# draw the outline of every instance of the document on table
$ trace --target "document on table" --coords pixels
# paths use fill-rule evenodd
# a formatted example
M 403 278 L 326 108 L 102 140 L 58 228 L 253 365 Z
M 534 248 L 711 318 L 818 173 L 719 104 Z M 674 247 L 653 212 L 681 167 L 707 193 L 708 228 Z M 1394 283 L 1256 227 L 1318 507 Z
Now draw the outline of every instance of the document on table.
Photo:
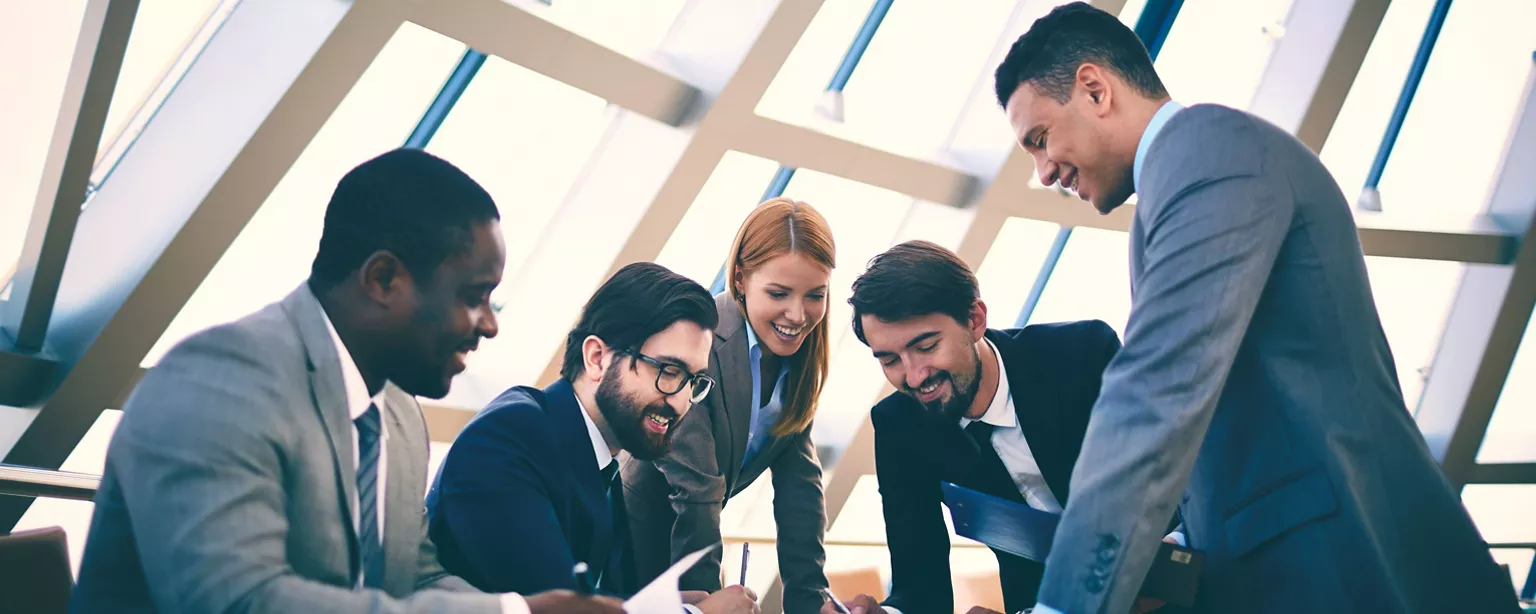
M 679 589 L 680 576 L 693 566 L 705 555 L 719 547 L 719 542 L 684 556 L 668 569 L 624 603 L 623 608 L 626 613 L 633 614 L 684 613 L 682 598 Z

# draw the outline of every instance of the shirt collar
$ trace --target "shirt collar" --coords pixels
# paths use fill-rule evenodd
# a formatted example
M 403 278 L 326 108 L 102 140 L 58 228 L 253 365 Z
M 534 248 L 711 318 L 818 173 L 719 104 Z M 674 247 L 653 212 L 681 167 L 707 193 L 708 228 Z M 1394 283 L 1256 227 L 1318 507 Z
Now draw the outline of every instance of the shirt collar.
M 603 435 L 578 396 L 573 395 L 586 425 L 589 436 L 593 446 L 597 466 L 599 470 L 606 468 L 614 458 Z
M 1137 147 L 1133 167 L 1133 180 L 1135 189 L 1140 193 L 1140 179 L 1144 165 L 1144 161 L 1152 143 L 1170 118 L 1185 107 L 1170 99 L 1162 105 L 1154 115 L 1145 129 Z
M 367 392 L 367 386 L 348 349 L 342 341 L 329 316 L 322 307 L 321 312 L 339 359 L 349 417 L 353 421 L 365 413 L 370 404 L 375 404 L 383 410 L 384 388 L 376 395 L 370 397 Z
M 1011 398 L 1011 393 L 1007 376 L 1000 354 L 995 346 L 990 340 L 983 338 L 996 360 L 999 377 L 997 389 L 987 410 L 979 421 L 1001 428 L 1015 428 L 1018 424 L 1013 404 L 1009 402 Z M 960 424 L 963 429 L 973 421 L 962 416 Z

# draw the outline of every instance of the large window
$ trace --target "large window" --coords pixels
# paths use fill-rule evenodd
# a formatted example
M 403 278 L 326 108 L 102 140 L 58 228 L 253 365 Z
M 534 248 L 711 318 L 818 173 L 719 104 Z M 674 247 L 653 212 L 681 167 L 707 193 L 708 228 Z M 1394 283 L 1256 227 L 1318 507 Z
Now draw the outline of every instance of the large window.
M 1241 109 L 1248 107 L 1263 75 L 1279 33 L 1288 17 L 1293 0 L 1250 0 L 1239 2 L 1224 0 L 1186 0 L 1183 4 L 1156 61 L 1157 70 L 1172 97 L 1184 104 L 1215 103 Z
M 657 263 L 693 279 L 707 288 L 712 284 L 728 254 L 729 247 L 741 223 L 758 202 L 779 166 L 776 162 L 734 151 L 727 151 L 723 156 L 656 259 Z
M 507 254 L 504 281 L 518 275 L 602 136 L 610 114 L 607 102 L 590 94 L 493 56 L 487 59 L 426 149 L 457 165 L 487 189 L 497 201 Z
M 1476 458 L 1478 463 L 1536 463 L 1536 345 L 1531 342 L 1536 339 L 1535 320 L 1527 323 L 1527 328 L 1497 402 L 1484 439 Z M 1536 533 L 1528 541 L 1536 542 Z M 1526 505 L 1517 509 L 1532 509 Z
M 1532 64 L 1532 51 L 1536 46 L 1536 4 L 1527 0 L 1481 0 L 1452 4 L 1379 186 L 1384 212 L 1420 216 L 1463 216 L 1485 210 L 1493 176 L 1507 141 Z M 1348 198 L 1358 196 L 1394 108 L 1435 0 L 1397 0 L 1392 2 L 1321 154 Z
M 286 295 L 306 279 L 322 232 L 325 208 L 338 180 L 351 168 L 404 142 L 463 51 L 462 44 L 409 23 L 398 30 L 200 286 L 142 363 L 150 367 L 175 343 L 202 328 L 238 318 Z
M 0 128 L 7 137 L 0 141 L 0 288 L 6 285 L 22 249 L 52 137 L 85 6 L 85 0 L 61 0 L 47 3 L 10 3 L 0 8 L 0 52 L 6 57 L 4 87 L 0 92 Z

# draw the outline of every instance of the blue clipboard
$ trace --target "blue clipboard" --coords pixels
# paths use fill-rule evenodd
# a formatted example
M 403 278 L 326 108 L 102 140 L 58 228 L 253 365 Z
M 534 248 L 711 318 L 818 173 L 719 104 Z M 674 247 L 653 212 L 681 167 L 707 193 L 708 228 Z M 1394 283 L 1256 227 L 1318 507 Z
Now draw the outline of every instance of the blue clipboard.
M 1049 552 L 1059 519 L 1059 515 L 1034 509 L 1027 505 L 986 494 L 944 481 L 941 485 L 944 500 L 950 510 L 956 533 L 960 535 L 1022 558 L 1044 563 Z
M 946 482 L 941 482 L 943 496 L 958 535 L 980 542 L 994 549 L 1044 564 L 1048 554 L 1061 516 Z M 1179 607 L 1191 607 L 1195 600 L 1204 552 L 1163 542 L 1139 592 L 1140 596 L 1157 598 Z

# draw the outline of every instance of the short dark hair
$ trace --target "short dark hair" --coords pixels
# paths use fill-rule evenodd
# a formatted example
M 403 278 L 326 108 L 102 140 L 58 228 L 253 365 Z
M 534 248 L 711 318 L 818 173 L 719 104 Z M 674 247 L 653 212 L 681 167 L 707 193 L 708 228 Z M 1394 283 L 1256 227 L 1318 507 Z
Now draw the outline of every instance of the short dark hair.
M 491 196 L 475 181 L 451 163 L 418 149 L 395 149 L 371 159 L 352 169 L 339 181 L 326 210 L 322 237 L 311 269 L 310 282 L 317 291 L 330 288 L 360 268 L 373 253 L 382 250 L 395 254 L 414 277 L 428 280 L 444 260 L 472 249 L 472 228 L 482 223 L 499 219 L 499 212 Z
M 718 325 L 718 312 L 714 301 L 706 289 L 698 283 L 655 263 L 642 262 L 626 265 L 601 285 L 583 308 L 579 323 L 567 334 L 561 377 L 573 383 L 584 371 L 582 344 L 588 336 L 595 336 L 618 352 L 636 351 L 646 340 L 678 321 L 691 321 L 711 331 Z
M 884 322 L 893 322 L 940 312 L 963 324 L 967 323 L 971 308 L 979 297 L 978 281 L 970 268 L 952 251 L 931 242 L 917 240 L 902 243 L 871 259 L 866 270 L 853 283 L 849 302 L 853 309 L 853 329 L 858 339 L 867 345 L 861 320 L 866 314 Z
M 1144 42 L 1114 15 L 1079 1 L 1059 6 L 1035 22 L 1028 31 L 1017 39 L 995 72 L 995 87 L 999 105 L 1004 107 L 1022 84 L 1029 83 L 1037 92 L 1063 104 L 1069 100 L 1078 68 L 1085 63 L 1092 63 L 1112 70 L 1143 96 L 1155 99 L 1167 97 L 1167 91 L 1157 74 Z

